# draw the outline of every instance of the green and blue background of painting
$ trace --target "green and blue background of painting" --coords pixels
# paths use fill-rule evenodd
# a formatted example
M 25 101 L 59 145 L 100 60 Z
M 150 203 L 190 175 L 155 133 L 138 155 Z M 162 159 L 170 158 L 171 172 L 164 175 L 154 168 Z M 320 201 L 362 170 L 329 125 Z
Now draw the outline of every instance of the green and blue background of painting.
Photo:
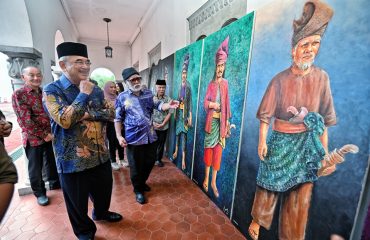
M 329 239 L 331 234 L 339 234 L 349 240 L 357 211 L 365 211 L 358 208 L 366 170 L 368 166 L 369 150 L 370 82 L 370 32 L 369 27 L 370 17 L 368 13 L 369 1 L 363 0 L 351 1 L 325 0 L 334 10 L 334 15 L 323 37 L 318 55 L 315 61 L 315 65 L 325 70 L 330 77 L 331 87 L 337 118 L 337 125 L 329 128 L 329 150 L 340 147 L 345 144 L 352 143 L 360 147 L 359 154 L 348 154 L 344 163 L 337 166 L 336 172 L 330 176 L 321 178 L 315 182 L 309 215 L 305 239 Z M 257 152 L 258 141 L 259 121 L 255 118 L 258 107 L 269 81 L 277 74 L 291 65 L 291 50 L 292 20 L 300 18 L 305 1 L 277 0 L 256 11 L 256 17 L 250 73 L 244 116 L 244 124 L 232 221 L 247 236 L 248 227 L 252 219 L 250 214 L 254 197 L 259 160 Z M 267 231 L 261 228 L 260 239 L 278 239 L 278 204 L 271 229 Z
M 205 174 L 205 165 L 203 159 L 204 150 L 205 124 L 206 114 L 204 106 L 204 98 L 206 94 L 207 88 L 214 75 L 216 69 L 215 56 L 220 45 L 229 35 L 229 52 L 225 69 L 225 73 L 224 77 L 228 82 L 231 116 L 230 122 L 236 125 L 236 129 L 232 129 L 231 137 L 226 139 L 226 146 L 223 151 L 222 158 L 221 167 L 217 175 L 217 185 L 220 197 L 216 198 L 213 193 L 211 186 L 211 181 L 208 184 L 209 188 L 207 195 L 223 210 L 226 215 L 230 216 L 233 194 L 239 149 L 239 143 L 241 132 L 243 109 L 245 96 L 249 54 L 253 27 L 254 12 L 246 16 L 216 32 L 204 39 L 203 55 L 201 77 L 199 91 L 199 97 L 195 146 L 195 151 L 193 167 L 193 179 L 201 188 Z M 211 180 L 212 168 L 211 168 L 209 180 Z
M 194 138 L 196 118 L 196 114 L 198 98 L 198 91 L 200 68 L 201 64 L 202 50 L 202 41 L 198 41 L 184 48 L 179 50 L 175 52 L 174 75 L 173 80 L 172 93 L 171 97 L 174 99 L 178 99 L 179 90 L 181 89 L 182 73 L 182 68 L 184 60 L 185 55 L 189 54 L 190 58 L 189 59 L 188 71 L 187 80 L 189 82 L 191 90 L 191 96 L 192 100 L 191 104 L 192 110 L 192 127 L 188 128 L 186 144 L 186 151 L 185 156 L 186 168 L 183 172 L 190 177 L 191 173 L 193 152 Z M 179 139 L 178 153 L 176 158 L 172 159 L 172 155 L 175 150 L 176 133 L 175 128 L 175 122 L 174 115 L 172 115 L 171 118 L 168 140 L 168 155 L 180 170 L 182 165 L 182 151 L 181 144 Z

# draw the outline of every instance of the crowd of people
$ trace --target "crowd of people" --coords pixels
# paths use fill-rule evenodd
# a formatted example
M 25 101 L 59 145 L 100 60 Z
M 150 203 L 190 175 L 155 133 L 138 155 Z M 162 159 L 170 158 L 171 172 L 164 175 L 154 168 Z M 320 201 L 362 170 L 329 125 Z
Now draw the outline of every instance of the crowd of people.
M 136 201 L 140 204 L 148 203 L 144 193 L 151 190 L 147 180 L 157 160 L 159 168 L 164 166 L 162 159 L 170 115 L 170 109 L 176 109 L 179 104 L 165 95 L 166 81 L 158 79 L 156 83 L 157 90 L 155 95 L 143 85 L 140 74 L 133 68 L 123 69 L 122 76 L 128 89 L 125 90 L 121 82 L 107 81 L 102 89 L 89 76 L 91 63 L 89 59 L 86 45 L 74 42 L 64 42 L 57 46 L 59 65 L 63 73 L 60 79 L 40 88 L 43 78 L 41 70 L 33 65 L 22 68 L 21 77 L 25 85 L 14 92 L 12 98 L 12 105 L 22 132 L 23 145 L 28 161 L 28 170 L 31 188 L 40 206 L 45 206 L 50 203 L 46 193 L 45 179 L 49 184 L 49 190 L 62 189 L 69 219 L 77 239 L 94 239 L 97 228 L 94 221 L 118 222 L 124 218 L 118 213 L 109 211 L 113 184 L 112 170 L 118 170 L 122 167 L 129 167 L 131 180 Z M 18 181 L 16 169 L 4 146 L 3 138 L 9 136 L 13 125 L 6 121 L 4 115 L 0 111 L 0 168 L 1 172 L 0 181 L 0 222 L 4 215 L 13 195 L 14 185 Z M 93 202 L 92 218 L 88 217 L 88 198 Z M 126 148 L 127 161 L 124 153 Z

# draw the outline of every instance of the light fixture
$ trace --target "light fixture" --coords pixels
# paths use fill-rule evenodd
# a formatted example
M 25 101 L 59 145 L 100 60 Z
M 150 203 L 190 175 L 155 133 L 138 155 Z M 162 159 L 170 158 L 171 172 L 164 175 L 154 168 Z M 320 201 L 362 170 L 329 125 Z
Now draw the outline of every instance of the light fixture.
M 106 58 L 112 58 L 113 54 L 112 55 L 113 51 L 112 47 L 109 46 L 109 32 L 108 23 L 112 21 L 111 20 L 110 18 L 103 18 L 103 19 L 107 24 L 107 32 L 108 46 L 105 47 L 105 54 Z

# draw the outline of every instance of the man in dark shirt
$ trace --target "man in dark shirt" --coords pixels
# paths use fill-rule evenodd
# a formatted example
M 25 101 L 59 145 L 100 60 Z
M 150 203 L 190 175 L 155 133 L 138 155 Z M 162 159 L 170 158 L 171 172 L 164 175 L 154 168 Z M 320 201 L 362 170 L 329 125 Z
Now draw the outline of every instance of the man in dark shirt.
M 50 120 L 44 110 L 42 103 L 42 91 L 40 87 L 42 80 L 42 74 L 39 68 L 31 66 L 28 66 L 22 70 L 21 78 L 25 83 L 24 87 L 16 90 L 13 94 L 12 99 L 12 103 L 15 114 L 16 113 L 18 122 L 22 130 L 22 137 L 26 155 L 29 161 L 28 166 L 28 170 L 31 187 L 39 205 L 43 206 L 47 205 L 49 201 L 46 195 L 46 191 L 45 184 L 43 180 L 42 171 L 43 167 L 45 167 L 45 172 L 49 182 L 50 189 L 56 189 L 60 188 L 51 141 L 53 137 L 50 126 Z
M 127 156 L 130 167 L 130 176 L 136 197 L 136 201 L 141 204 L 145 203 L 144 191 L 151 191 L 150 187 L 146 183 L 148 178 L 156 160 L 157 138 L 153 125 L 152 115 L 154 109 L 165 111 L 169 109 L 178 107 L 178 102 L 171 100 L 168 104 L 161 101 L 154 102 L 152 92 L 148 89 L 143 87 L 139 73 L 133 68 L 127 68 L 123 70 L 122 75 L 129 89 L 119 95 L 116 101 L 116 116 L 115 121 L 116 135 L 119 142 L 122 147 L 127 147 Z M 124 136 L 122 136 L 122 125 L 124 125 Z

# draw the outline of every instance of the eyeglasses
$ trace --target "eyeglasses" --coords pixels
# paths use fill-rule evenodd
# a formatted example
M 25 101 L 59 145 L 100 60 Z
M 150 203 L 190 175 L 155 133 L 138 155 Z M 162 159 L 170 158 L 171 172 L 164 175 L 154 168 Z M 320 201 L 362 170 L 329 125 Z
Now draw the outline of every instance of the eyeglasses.
M 129 82 L 137 82 L 141 81 L 141 77 L 136 77 L 132 79 L 128 79 Z
M 74 62 L 72 63 L 80 67 L 84 65 L 89 66 L 92 64 L 90 60 L 82 61 L 84 60 L 77 60 Z

